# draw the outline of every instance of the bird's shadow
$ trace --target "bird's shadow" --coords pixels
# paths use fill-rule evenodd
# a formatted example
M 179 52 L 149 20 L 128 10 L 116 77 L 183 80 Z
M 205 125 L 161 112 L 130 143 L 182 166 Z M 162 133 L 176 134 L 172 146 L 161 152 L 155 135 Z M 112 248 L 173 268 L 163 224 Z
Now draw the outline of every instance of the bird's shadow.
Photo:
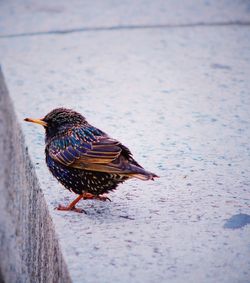
M 68 219 L 71 221 L 88 220 L 93 221 L 97 223 L 121 222 L 125 220 L 135 220 L 135 214 L 133 210 L 131 212 L 130 207 L 123 204 L 118 203 L 114 202 L 102 202 L 90 200 L 85 200 L 83 204 L 76 207 L 83 209 L 83 213 L 79 213 L 72 211 L 66 211 L 68 212 L 58 211 L 55 213 L 58 215 L 63 215 L 63 219 Z
M 233 215 L 233 216 L 226 220 L 226 221 L 223 227 L 227 229 L 239 229 L 243 227 L 248 224 L 250 224 L 250 215 L 246 214 L 244 214 L 240 213 L 240 214 Z
M 121 219 L 134 220 L 135 220 L 134 214 L 131 214 L 127 212 L 129 211 L 125 211 L 124 207 L 122 207 L 118 205 L 113 204 L 113 205 L 107 203 L 103 204 L 98 203 L 96 206 L 96 204 L 89 206 L 84 209 L 86 217 L 91 220 L 108 221 L 121 221 Z
M 87 217 L 91 219 L 97 219 L 95 218 L 106 220 L 116 221 L 121 221 L 122 219 L 133 220 L 135 219 L 136 213 L 135 209 L 133 205 L 131 206 L 129 201 L 126 197 L 121 199 L 113 198 L 112 201 L 100 202 L 93 201 L 93 202 L 89 201 L 88 205 L 86 207 Z

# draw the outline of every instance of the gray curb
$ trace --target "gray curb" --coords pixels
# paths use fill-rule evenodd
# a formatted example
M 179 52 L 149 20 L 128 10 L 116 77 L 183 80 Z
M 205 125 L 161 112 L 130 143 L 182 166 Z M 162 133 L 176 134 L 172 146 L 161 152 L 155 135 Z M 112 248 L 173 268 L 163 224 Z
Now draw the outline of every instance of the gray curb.
M 0 155 L 2 159 L 0 170 L 0 250 L 1 264 L 0 269 L 5 282 L 71 282 L 66 265 L 63 259 L 50 215 L 38 182 L 35 172 L 24 143 L 24 139 L 16 119 L 11 100 L 9 96 L 2 72 L 0 70 L 0 131 L 1 135 L 0 146 Z

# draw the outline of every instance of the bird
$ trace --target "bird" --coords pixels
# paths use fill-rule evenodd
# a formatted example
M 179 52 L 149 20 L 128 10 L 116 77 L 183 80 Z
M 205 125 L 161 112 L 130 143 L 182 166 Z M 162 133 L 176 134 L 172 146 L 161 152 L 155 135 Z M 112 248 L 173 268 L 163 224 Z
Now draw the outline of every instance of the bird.
M 116 189 L 119 184 L 129 179 L 134 178 L 145 180 L 153 180 L 159 176 L 144 169 L 133 157 L 131 151 L 127 147 L 117 140 L 112 138 L 103 131 L 88 123 L 85 117 L 79 113 L 71 109 L 63 108 L 56 108 L 40 119 L 26 118 L 23 121 L 41 124 L 45 130 L 45 158 L 48 168 L 54 177 L 67 189 L 78 195 L 69 205 L 65 206 L 58 204 L 57 210 L 65 211 L 86 212 L 75 205 L 82 199 L 92 199 L 104 201 L 110 200 L 105 194 Z

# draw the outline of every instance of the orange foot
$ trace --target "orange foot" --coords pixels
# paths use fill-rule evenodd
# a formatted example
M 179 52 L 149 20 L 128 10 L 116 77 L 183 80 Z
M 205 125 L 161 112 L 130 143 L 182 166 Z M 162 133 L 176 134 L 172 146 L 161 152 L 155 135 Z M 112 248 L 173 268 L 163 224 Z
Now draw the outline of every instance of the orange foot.
M 76 206 L 71 207 L 70 205 L 68 206 L 57 205 L 59 206 L 55 208 L 58 210 L 63 211 L 73 211 L 79 213 L 86 213 L 83 209 L 79 208 L 74 207 Z
M 108 197 L 101 195 L 94 195 L 90 193 L 83 193 L 82 197 L 84 200 L 89 199 L 94 199 L 102 201 L 106 201 L 107 200 L 111 201 Z
M 82 199 L 94 199 L 104 201 L 108 200 L 111 201 L 108 197 L 100 195 L 94 195 L 90 193 L 84 193 L 80 195 L 73 201 L 67 206 L 64 206 L 60 205 L 56 208 L 55 209 L 62 211 L 74 211 L 80 213 L 86 213 L 83 209 L 77 208 L 74 206 Z
M 60 205 L 55 209 L 62 211 L 74 211 L 80 213 L 84 213 L 82 212 L 86 213 L 83 209 L 77 208 L 75 207 L 76 203 L 80 201 L 81 200 L 83 196 L 81 195 L 78 196 L 78 197 L 67 206 L 64 206 Z

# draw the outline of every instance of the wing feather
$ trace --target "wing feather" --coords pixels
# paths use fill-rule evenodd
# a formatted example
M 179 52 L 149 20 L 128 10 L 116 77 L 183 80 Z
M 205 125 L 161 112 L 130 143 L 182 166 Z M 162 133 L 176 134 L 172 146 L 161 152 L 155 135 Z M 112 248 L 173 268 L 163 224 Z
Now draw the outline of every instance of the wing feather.
M 119 142 L 115 140 L 110 138 L 105 134 L 99 130 L 92 127 L 87 128 L 78 128 L 72 129 L 67 133 L 69 134 L 62 137 L 57 137 L 52 140 L 48 146 L 49 153 L 52 158 L 58 161 L 66 166 L 76 167 L 73 165 L 81 163 L 91 164 L 100 163 L 107 164 L 111 162 L 117 158 L 120 154 L 122 150 L 119 146 Z
M 145 180 L 153 177 L 152 173 L 145 171 L 132 157 L 132 155 L 129 149 L 116 140 L 111 138 L 101 131 L 89 125 L 89 127 L 75 128 L 69 130 L 67 134 L 63 135 L 63 137 L 56 137 L 48 144 L 46 148 L 50 156 L 50 157 L 64 165 L 69 167 L 87 170 L 103 172 L 140 178 Z

